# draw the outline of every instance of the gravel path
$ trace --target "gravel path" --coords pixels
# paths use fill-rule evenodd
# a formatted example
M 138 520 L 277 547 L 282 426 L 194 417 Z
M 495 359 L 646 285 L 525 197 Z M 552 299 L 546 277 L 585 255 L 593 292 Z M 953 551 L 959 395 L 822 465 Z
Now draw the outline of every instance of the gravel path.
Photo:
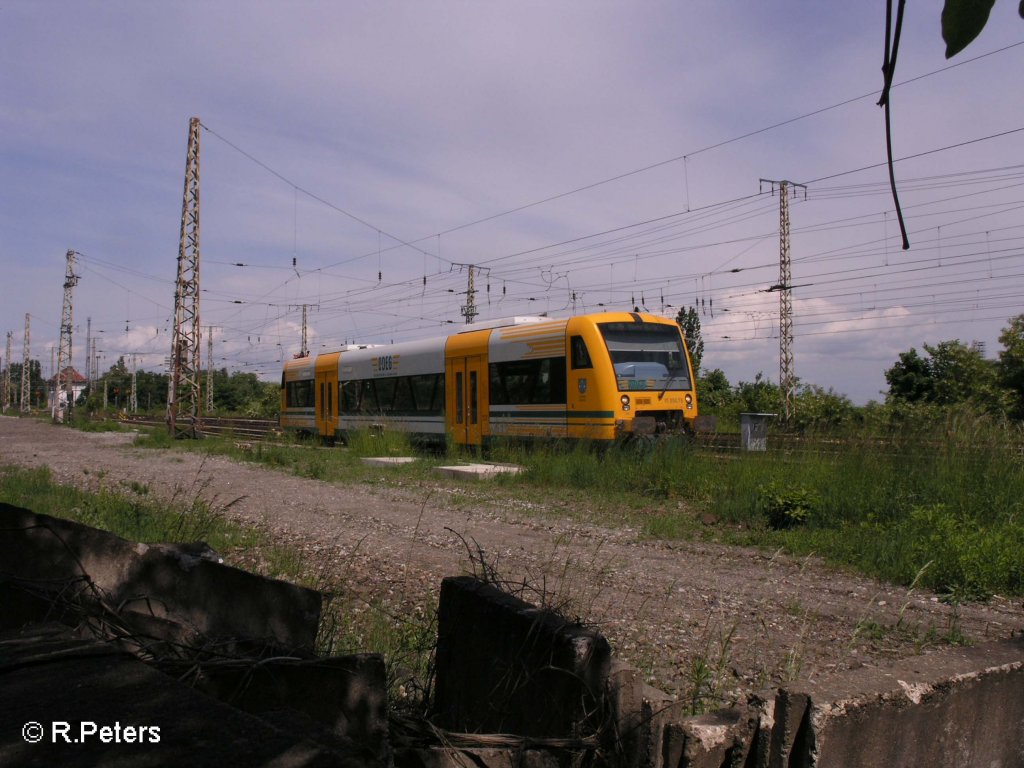
M 216 506 L 237 500 L 227 514 L 242 522 L 260 524 L 306 553 L 320 567 L 364 593 L 382 594 L 404 610 L 432 610 L 441 578 L 470 570 L 465 542 L 479 546 L 505 579 L 542 585 L 549 599 L 599 626 L 620 656 L 643 670 L 655 686 L 684 697 L 700 686 L 726 700 L 783 680 L 809 677 L 929 652 L 958 632 L 975 641 L 1006 637 L 1024 630 L 1024 601 L 997 597 L 987 603 L 950 607 L 929 593 L 913 592 L 832 568 L 814 558 L 796 559 L 769 551 L 703 543 L 650 541 L 628 528 L 599 528 L 560 517 L 555 499 L 547 510 L 496 502 L 476 485 L 440 479 L 429 487 L 346 485 L 307 479 L 220 457 L 133 448 L 131 434 L 83 433 L 33 420 L 0 416 L 0 465 L 48 466 L 60 483 L 91 488 L 134 482 L 147 484 L 151 496 L 166 498 L 199 492 Z

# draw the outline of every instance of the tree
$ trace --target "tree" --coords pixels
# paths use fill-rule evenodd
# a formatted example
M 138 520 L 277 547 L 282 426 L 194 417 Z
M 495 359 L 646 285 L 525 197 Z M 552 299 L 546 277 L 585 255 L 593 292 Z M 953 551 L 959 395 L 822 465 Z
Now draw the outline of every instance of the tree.
M 933 345 L 923 344 L 927 356 L 921 357 L 914 348 L 901 354 L 896 364 L 884 373 L 890 387 L 888 395 L 890 400 L 912 403 L 921 402 L 939 405 L 955 405 L 970 403 L 984 410 L 998 412 L 1005 411 L 1005 397 L 997 376 L 996 368 L 991 361 L 985 360 L 979 348 L 965 345 L 958 340 L 949 340 Z
M 1010 319 L 1009 326 L 1003 329 L 999 337 L 999 341 L 1003 347 L 999 354 L 997 369 L 1001 385 L 1008 390 L 1011 402 L 1009 408 L 1012 417 L 1024 420 L 1024 313 Z
M 935 385 L 932 376 L 929 362 L 920 356 L 914 347 L 908 351 L 900 353 L 898 361 L 889 369 L 884 374 L 889 387 L 888 398 L 909 402 L 931 402 L 933 398 Z
M 763 372 L 758 372 L 753 382 L 740 382 L 736 388 L 736 396 L 741 412 L 756 413 L 781 413 L 782 399 L 782 394 L 779 387 L 764 378 Z
M 701 332 L 701 324 L 697 311 L 694 307 L 680 308 L 675 320 L 682 330 L 690 355 L 693 366 L 693 376 L 699 375 L 704 348 Z
M 698 391 L 701 408 L 720 409 L 730 404 L 733 398 L 732 387 L 723 371 L 717 368 L 704 375 L 698 382 Z
M 29 403 L 31 407 L 45 407 L 47 400 L 47 385 L 43 378 L 41 364 L 38 359 L 29 359 Z M 21 385 L 21 380 L 23 364 L 18 362 L 9 363 L 10 370 L 11 388 L 11 401 L 14 407 L 20 407 L 22 390 Z

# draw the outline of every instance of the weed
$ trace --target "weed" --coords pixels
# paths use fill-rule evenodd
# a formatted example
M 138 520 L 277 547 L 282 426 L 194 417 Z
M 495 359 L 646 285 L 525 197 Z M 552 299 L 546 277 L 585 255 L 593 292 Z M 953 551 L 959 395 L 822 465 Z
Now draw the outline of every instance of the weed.
M 758 490 L 757 506 L 760 512 L 767 520 L 769 527 L 777 530 L 790 528 L 807 523 L 821 506 L 821 500 L 814 492 L 802 487 L 783 488 L 773 481 Z
M 694 656 L 690 661 L 686 676 L 687 690 L 684 696 L 690 714 L 697 715 L 716 709 L 727 703 L 723 697 L 725 681 L 728 677 L 732 646 L 738 624 L 735 622 L 729 625 L 716 625 L 715 632 L 711 631 L 712 616 L 710 613 L 703 629 L 705 641 L 703 652 Z

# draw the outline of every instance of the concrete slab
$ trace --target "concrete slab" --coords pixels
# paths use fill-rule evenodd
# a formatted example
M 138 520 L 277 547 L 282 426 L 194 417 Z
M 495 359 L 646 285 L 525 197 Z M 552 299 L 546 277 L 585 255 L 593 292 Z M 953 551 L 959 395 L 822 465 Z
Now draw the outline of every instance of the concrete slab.
M 125 617 L 131 614 L 170 620 L 206 638 L 244 640 L 307 653 L 313 650 L 320 617 L 321 597 L 316 591 L 235 569 L 205 557 L 202 546 L 133 543 L 105 531 L 0 503 L 0 561 L 6 574 L 24 580 L 50 584 L 82 580 L 86 575 L 111 605 L 118 606 Z
M 0 766 L 225 766 L 229 765 L 276 766 L 375 766 L 381 764 L 360 753 L 342 753 L 272 727 L 263 720 L 227 706 L 190 688 L 105 644 L 78 638 L 63 625 L 45 624 L 0 633 Z
M 452 478 L 477 480 L 490 478 L 503 474 L 517 474 L 522 471 L 522 467 L 510 464 L 490 463 L 473 463 L 469 464 L 436 467 L 435 471 Z
M 450 577 L 443 580 L 439 602 L 434 709 L 434 722 L 453 732 L 508 733 L 534 738 L 576 738 L 598 732 L 604 715 L 600 704 L 609 672 L 611 651 L 607 640 L 596 631 L 570 622 L 549 611 L 542 610 L 473 577 Z
M 364 465 L 371 466 L 385 467 L 403 465 L 416 462 L 418 459 L 414 457 L 365 457 L 360 459 Z

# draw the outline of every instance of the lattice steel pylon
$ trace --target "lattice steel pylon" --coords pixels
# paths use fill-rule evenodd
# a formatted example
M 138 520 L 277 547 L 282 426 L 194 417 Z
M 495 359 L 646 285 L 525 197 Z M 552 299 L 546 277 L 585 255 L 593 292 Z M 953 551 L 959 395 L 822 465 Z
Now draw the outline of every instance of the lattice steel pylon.
M 11 367 L 12 341 L 13 333 L 9 330 L 6 335 L 6 348 L 4 361 L 5 365 L 3 380 L 2 403 L 2 411 L 6 412 L 10 406 L 12 393 L 11 386 Z
M 166 418 L 170 434 L 176 438 L 196 438 L 201 436 L 201 375 L 200 274 L 200 119 L 192 116 L 189 125 L 176 286 L 174 302 L 175 317 L 170 365 L 171 371 Z
M 778 290 L 780 297 L 780 365 L 779 384 L 782 396 L 783 418 L 787 422 L 794 416 L 796 380 L 794 366 L 792 312 L 792 279 L 791 275 L 789 197 L 791 188 L 802 187 L 806 193 L 806 185 L 800 184 L 785 180 L 777 181 L 761 179 L 761 183 L 770 183 L 773 188 L 777 185 L 780 191 L 780 271 L 779 282 L 772 290 Z
M 467 302 L 462 308 L 462 313 L 465 318 L 466 324 L 472 324 L 478 314 L 476 307 L 475 300 L 476 290 L 474 284 L 474 278 L 475 266 L 471 264 L 468 267 L 468 279 L 466 295 L 467 297 Z
M 23 361 L 21 375 L 21 401 L 20 408 L 21 412 L 27 413 L 31 411 L 30 392 L 30 313 L 25 313 L 25 320 L 23 350 Z
M 74 251 L 70 249 L 66 252 L 66 268 L 62 314 L 55 380 L 54 399 L 52 417 L 54 421 L 64 421 L 65 415 L 70 416 L 73 404 L 72 340 L 73 324 L 73 288 L 77 285 L 78 276 L 74 274 Z M 65 399 L 61 401 L 62 391 Z
M 212 412 L 214 407 L 213 390 L 213 380 L 214 358 L 213 347 L 213 326 L 207 326 L 207 370 L 206 393 L 206 413 Z

